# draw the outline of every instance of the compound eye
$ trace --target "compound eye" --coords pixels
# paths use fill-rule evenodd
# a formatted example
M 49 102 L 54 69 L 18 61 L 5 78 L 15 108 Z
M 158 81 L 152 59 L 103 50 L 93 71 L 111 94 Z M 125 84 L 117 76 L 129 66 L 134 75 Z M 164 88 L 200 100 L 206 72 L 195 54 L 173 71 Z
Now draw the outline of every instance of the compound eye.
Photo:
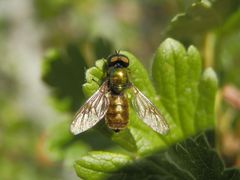
M 128 67 L 129 63 L 129 60 L 126 56 L 122 55 L 114 55 L 110 57 L 108 61 L 109 67 L 114 65 L 117 64 L 118 64 L 124 67 Z
M 127 57 L 123 56 L 121 56 L 121 60 L 124 64 L 128 66 L 129 62 L 129 59 Z
M 115 63 L 119 60 L 119 57 L 117 56 L 113 56 L 112 58 L 111 56 L 110 63 L 114 64 Z

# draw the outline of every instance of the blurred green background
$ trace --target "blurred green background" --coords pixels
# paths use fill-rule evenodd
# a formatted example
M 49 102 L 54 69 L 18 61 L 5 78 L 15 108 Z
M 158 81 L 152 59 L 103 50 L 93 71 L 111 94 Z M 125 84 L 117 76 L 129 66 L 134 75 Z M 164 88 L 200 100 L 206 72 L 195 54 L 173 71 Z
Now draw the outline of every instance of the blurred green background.
M 71 111 L 74 112 L 84 100 L 80 85 L 84 82 L 84 73 L 87 68 L 93 65 L 95 60 L 106 57 L 116 49 L 127 50 L 139 57 L 146 68 L 150 67 L 153 54 L 159 45 L 165 38 L 170 37 L 177 39 L 187 46 L 193 44 L 200 50 L 203 61 L 204 68 L 212 66 L 218 74 L 220 85 L 216 102 L 218 146 L 219 151 L 223 156 L 228 166 L 240 166 L 240 50 L 240 0 L 187 0 L 183 1 L 177 0 L 115 0 L 111 1 L 103 0 L 96 1 L 92 0 L 58 0 L 54 1 L 44 0 L 0 0 L 0 7 L 0 146 L 0 179 L 78 179 L 71 164 L 80 156 L 90 150 L 112 149 L 117 148 L 106 137 L 95 131 L 83 134 L 82 141 L 75 144 L 76 139 L 63 129 L 70 124 L 72 117 Z M 41 74 L 48 73 L 48 67 L 42 61 L 53 58 L 52 63 L 59 70 L 58 77 L 49 75 L 50 80 Z M 70 73 L 72 68 L 80 75 L 79 84 L 75 86 L 72 81 L 63 76 L 61 72 Z M 81 60 L 73 67 L 59 65 L 54 59 L 64 62 L 64 58 L 77 59 Z M 67 82 L 62 92 L 56 92 L 51 87 L 60 86 L 63 80 Z M 69 92 L 76 95 L 65 100 L 64 95 Z M 77 102 L 72 107 L 69 106 L 69 101 Z M 69 149 L 68 143 L 74 143 Z M 58 101 L 51 96 L 57 97 Z

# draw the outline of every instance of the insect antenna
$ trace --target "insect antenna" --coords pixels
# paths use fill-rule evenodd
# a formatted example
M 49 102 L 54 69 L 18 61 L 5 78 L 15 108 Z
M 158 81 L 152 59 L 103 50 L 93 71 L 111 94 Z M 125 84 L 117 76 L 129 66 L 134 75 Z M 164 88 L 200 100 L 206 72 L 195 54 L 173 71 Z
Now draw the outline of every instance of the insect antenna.
M 118 55 L 120 54 L 120 50 L 115 50 L 115 55 L 119 56 Z

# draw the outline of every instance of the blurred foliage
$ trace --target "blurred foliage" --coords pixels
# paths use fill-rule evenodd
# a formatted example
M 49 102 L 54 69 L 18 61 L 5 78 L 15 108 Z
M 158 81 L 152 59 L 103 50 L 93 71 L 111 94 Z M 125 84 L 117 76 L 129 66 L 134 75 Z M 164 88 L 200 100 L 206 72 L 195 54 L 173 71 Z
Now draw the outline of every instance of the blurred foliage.
M 69 8 L 72 4 L 73 3 L 66 0 L 51 1 L 43 0 L 35 0 L 34 3 L 36 4 L 34 4 L 37 10 L 37 14 L 39 19 L 44 21 L 50 19 L 50 18 L 55 16 L 60 15 Z
M 1 154 L 0 161 L 0 179 L 17 179 L 21 180 L 30 179 L 57 179 L 62 175 L 57 174 L 58 170 L 55 165 L 43 158 L 41 152 L 41 148 L 37 147 L 41 145 L 41 141 L 39 135 L 41 132 L 41 130 L 37 124 L 32 122 L 30 119 L 26 119 L 22 114 L 15 109 L 13 109 L 13 105 L 8 103 L 6 99 L 1 97 L 0 110 L 1 108 L 0 119 L 0 143 L 1 141 L 0 150 Z
M 202 0 L 194 2 L 191 7 L 189 7 L 185 13 L 181 13 L 177 15 L 173 18 L 168 30 L 168 34 L 171 36 L 181 38 L 185 38 L 189 37 L 190 40 L 194 36 L 198 36 L 203 34 L 209 31 L 213 31 L 213 30 L 221 27 L 224 22 L 229 20 L 233 14 L 234 11 L 234 13 L 238 11 L 240 5 L 238 0 L 233 0 L 230 4 L 228 0 L 219 0 L 215 1 L 207 0 Z
M 49 51 L 46 57 L 46 62 L 43 67 L 44 71 L 43 80 L 54 88 L 55 93 L 57 98 L 61 100 L 65 99 L 63 100 L 68 103 L 65 108 L 68 110 L 72 109 L 74 111 L 76 110 L 76 106 L 80 103 L 82 103 L 83 95 L 81 89 L 81 85 L 84 81 L 83 77 L 84 75 L 84 67 L 86 67 L 86 62 L 85 64 L 84 58 L 77 48 L 77 47 L 73 45 L 69 45 L 64 53 L 53 49 Z M 82 68 L 83 69 L 79 69 L 79 67 Z
M 240 166 L 240 135 L 239 131 L 240 123 L 240 71 L 239 67 L 240 47 L 240 4 L 239 0 L 187 0 L 183 1 L 163 0 L 136 1 L 118 0 L 112 1 L 102 0 L 96 1 L 90 0 L 74 1 L 60 0 L 56 1 L 40 0 L 33 0 L 27 6 L 33 14 L 24 18 L 21 15 L 29 11 L 23 8 L 26 2 L 19 2 L 19 15 L 7 2 L 1 3 L 0 26 L 0 50 L 1 54 L 0 79 L 0 151 L 2 155 L 0 159 L 0 179 L 73 179 L 68 173 L 69 169 L 73 172 L 72 164 L 75 160 L 80 159 L 77 169 L 81 167 L 81 174 L 84 174 L 81 162 L 92 159 L 86 154 L 90 151 L 105 151 L 100 153 L 92 154 L 102 161 L 116 155 L 116 166 L 102 166 L 106 172 L 96 172 L 96 179 L 114 171 L 135 173 L 144 169 L 148 173 L 156 172 L 148 166 L 155 167 L 157 172 L 161 172 L 162 168 L 166 171 L 176 172 L 173 166 L 168 166 L 169 161 L 163 160 L 171 154 L 172 161 L 182 162 L 186 160 L 183 164 L 175 164 L 189 170 L 187 175 L 183 173 L 176 174 L 186 177 L 190 174 L 196 175 L 199 167 L 193 165 L 189 167 L 185 166 L 196 160 L 194 156 L 189 159 L 185 156 L 179 161 L 175 157 L 173 151 L 186 144 L 190 143 L 192 148 L 186 147 L 190 152 L 196 145 L 200 153 L 204 152 L 206 156 L 201 158 L 217 165 L 211 169 L 213 173 L 221 173 L 229 178 L 238 178 L 238 172 L 228 169 L 224 172 L 223 165 L 213 148 L 206 145 L 205 140 L 198 144 L 194 140 L 200 136 L 184 139 L 210 127 L 216 126 L 217 142 L 217 149 L 228 167 Z M 134 62 L 131 67 L 132 74 L 132 80 L 164 113 L 172 129 L 167 137 L 160 136 L 151 130 L 137 118 L 135 112 L 131 111 L 131 118 L 130 129 L 116 134 L 110 131 L 102 121 L 95 128 L 75 137 L 70 134 L 68 130 L 73 114 L 79 107 L 98 87 L 104 76 L 104 59 L 115 50 L 125 49 L 139 57 L 146 68 L 144 68 L 136 57 L 126 51 L 122 51 Z M 42 80 L 48 84 L 51 94 L 51 103 L 60 111 L 59 118 L 53 119 L 53 124 L 46 122 L 47 129 L 43 128 L 41 122 L 23 113 L 16 104 L 19 100 L 19 90 L 24 83 L 18 80 L 15 67 L 9 61 L 12 57 L 16 58 L 16 66 L 22 66 L 18 58 L 19 47 L 12 44 L 16 42 L 18 36 L 26 36 L 33 37 L 28 33 L 37 34 L 41 37 L 37 43 L 40 52 L 47 51 L 42 68 Z M 168 47 L 166 41 L 156 52 L 153 65 L 150 60 L 160 42 L 169 37 L 173 37 L 182 43 L 173 42 L 173 48 Z M 213 75 L 214 70 L 218 76 L 220 88 L 217 93 L 216 118 L 214 112 L 214 96 L 216 92 L 216 80 Z M 28 25 L 32 20 L 37 29 L 29 32 Z M 152 73 L 150 79 L 146 69 L 151 69 Z M 165 56 L 165 51 L 170 52 L 171 56 Z M 191 88 L 191 96 L 185 90 Z M 147 79 L 146 84 L 142 84 L 142 79 Z M 172 145 L 177 141 L 183 140 L 177 145 Z M 16 28 L 22 25 L 19 33 Z M 156 160 L 158 164 L 153 164 L 152 159 Z M 124 169 L 127 163 L 129 170 Z M 210 155 L 216 158 L 211 160 Z M 162 148 L 167 149 L 158 151 Z
M 227 38 L 223 38 L 221 44 L 219 44 L 217 48 L 219 49 L 219 54 L 216 55 L 218 59 L 216 63 L 216 69 L 218 70 L 220 79 L 221 86 L 223 86 L 226 84 L 234 84 L 240 87 L 239 69 L 240 65 L 240 61 L 239 59 L 240 55 L 239 48 L 238 46 L 240 41 L 240 36 L 238 31 L 237 33 L 233 33 L 229 36 Z
M 54 96 L 56 96 L 55 101 L 56 99 L 61 100 L 55 103 L 60 110 L 68 111 L 72 111 L 74 112 L 79 108 L 79 104 L 83 103 L 84 98 L 82 90 L 82 85 L 85 81 L 84 77 L 87 64 L 91 64 L 91 60 L 87 56 L 85 51 L 85 57 L 83 52 L 79 49 L 82 49 L 86 43 L 83 43 L 77 44 L 70 44 L 65 48 L 54 49 L 50 49 L 47 54 L 43 66 L 43 74 L 42 78 L 46 83 L 52 87 L 54 92 Z M 107 57 L 112 50 L 112 45 L 106 39 L 98 38 L 93 42 L 93 46 L 90 52 L 91 52 L 90 56 L 97 57 Z M 99 51 L 102 47 L 105 51 Z

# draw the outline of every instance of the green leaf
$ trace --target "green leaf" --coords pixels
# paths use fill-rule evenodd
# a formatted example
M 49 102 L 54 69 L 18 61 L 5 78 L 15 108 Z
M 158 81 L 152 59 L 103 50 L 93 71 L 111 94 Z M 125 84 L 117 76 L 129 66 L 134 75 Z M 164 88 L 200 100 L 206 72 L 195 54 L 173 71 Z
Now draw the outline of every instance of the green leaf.
M 99 179 L 99 180 L 103 179 L 107 176 L 111 175 L 120 168 L 122 168 L 132 162 L 131 158 L 125 155 L 112 153 L 104 152 L 92 152 L 86 156 L 77 161 L 76 160 L 75 167 L 76 171 L 79 177 L 83 179 L 88 179 L 95 180 Z
M 87 82 L 83 84 L 82 88 L 83 92 L 86 97 L 90 97 L 99 87 L 101 83 L 102 83 L 106 75 L 105 68 L 106 70 L 106 61 L 104 59 L 100 59 L 95 62 L 95 66 L 90 68 L 86 71 L 86 80 Z
M 170 114 L 168 120 L 171 130 L 169 135 L 174 139 L 178 140 L 193 134 L 208 127 L 213 127 L 214 121 L 214 111 L 213 113 L 215 95 L 217 88 L 217 81 L 216 76 L 212 69 L 203 74 L 202 80 L 200 80 L 201 76 L 201 59 L 199 53 L 195 47 L 190 46 L 186 51 L 182 44 L 172 39 L 168 39 L 161 44 L 156 53 L 152 67 L 152 76 L 155 87 L 160 97 L 161 102 L 169 113 Z M 206 122 L 201 128 L 194 124 L 203 123 L 200 116 L 207 117 Z M 208 102 L 202 102 L 202 99 L 208 100 Z M 182 134 L 178 133 L 176 134 L 180 130 Z M 205 104 L 200 107 L 201 103 Z
M 183 137 L 183 133 L 186 133 L 186 129 L 194 132 L 193 128 L 191 125 L 192 118 L 187 116 L 191 116 L 194 106 L 192 97 L 197 89 L 192 86 L 196 86 L 200 75 L 200 71 L 201 67 L 200 62 L 200 58 L 196 55 L 198 57 L 192 59 L 198 64 L 194 67 L 190 68 L 188 56 L 184 47 L 179 43 L 171 39 L 167 39 L 166 41 L 162 43 L 156 53 L 152 67 L 152 75 L 154 84 L 157 91 L 160 97 L 160 99 L 166 109 L 170 114 L 171 119 L 170 123 L 170 127 L 176 127 L 176 128 L 172 128 L 170 133 L 175 133 L 177 128 L 179 132 L 179 128 L 182 133 L 178 133 L 178 137 L 181 138 Z M 190 69 L 194 69 L 196 74 L 195 77 L 191 82 L 189 77 L 191 73 Z M 186 118 L 187 123 L 184 122 Z
M 211 69 L 211 72 L 203 74 L 203 79 L 201 82 L 201 59 L 199 53 L 195 47 L 191 46 L 186 50 L 181 43 L 169 38 L 162 43 L 158 49 L 155 55 L 152 67 L 152 77 L 155 88 L 160 98 L 160 100 L 169 114 L 168 119 L 167 119 L 170 125 L 170 132 L 168 136 L 171 136 L 171 142 L 175 140 L 175 141 L 193 134 L 207 127 L 213 127 L 214 118 L 207 118 L 205 126 L 198 128 L 195 127 L 195 122 L 201 120 L 195 117 L 200 117 L 205 114 L 210 117 L 214 117 L 214 100 L 217 88 L 217 81 L 215 73 Z M 208 99 L 210 102 L 204 102 L 205 107 L 201 107 L 197 105 L 203 101 L 200 99 Z M 207 112 L 205 113 L 206 108 L 207 108 Z
M 217 90 L 217 78 L 215 72 L 210 68 L 209 68 L 204 71 L 204 72 L 201 80 L 199 86 L 199 91 L 200 95 L 198 100 L 197 109 L 195 115 L 194 122 L 195 120 L 195 127 L 197 131 L 199 131 L 207 128 L 214 127 L 215 123 L 214 108 L 215 99 L 215 95 Z
M 194 137 L 189 138 L 171 147 L 166 151 L 160 151 L 141 159 L 133 159 L 127 156 L 105 152 L 93 152 L 77 161 L 76 160 L 75 168 L 78 176 L 84 179 L 160 179 L 182 179 L 186 180 L 199 179 L 203 179 L 207 180 L 214 179 L 240 179 L 240 170 L 234 169 L 225 169 L 223 164 L 220 158 L 214 149 L 209 144 L 208 138 L 204 132 Z M 212 138 L 213 132 L 208 133 L 209 138 Z
M 224 21 L 230 16 L 231 16 L 232 12 L 237 12 L 240 4 L 238 0 L 228 1 L 230 0 L 216 0 L 212 1 L 206 0 L 202 0 L 192 4 L 192 6 L 188 8 L 186 12 L 180 13 L 175 16 L 172 20 L 167 30 L 167 34 L 176 38 L 191 37 L 192 35 L 196 35 L 198 36 L 202 33 L 213 30 L 217 28 L 220 28 Z

